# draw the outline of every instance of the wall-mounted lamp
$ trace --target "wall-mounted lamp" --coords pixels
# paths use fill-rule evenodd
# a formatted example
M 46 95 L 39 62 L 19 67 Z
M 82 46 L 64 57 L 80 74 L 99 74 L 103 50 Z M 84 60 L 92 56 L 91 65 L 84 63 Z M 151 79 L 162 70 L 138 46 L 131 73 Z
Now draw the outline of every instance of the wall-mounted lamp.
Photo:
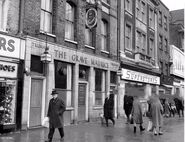
M 22 72 L 26 74 L 26 76 L 29 76 L 30 74 L 30 69 L 27 67 L 25 67 L 24 71 Z

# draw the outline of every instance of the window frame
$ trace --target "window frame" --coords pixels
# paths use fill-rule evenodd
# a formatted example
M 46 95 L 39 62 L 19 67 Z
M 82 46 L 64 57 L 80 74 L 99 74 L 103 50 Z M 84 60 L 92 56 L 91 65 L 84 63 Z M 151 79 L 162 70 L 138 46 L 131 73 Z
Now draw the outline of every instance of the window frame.
M 9 8 L 8 10 L 9 0 L 0 0 L 0 10 L 1 8 L 0 13 L 0 31 L 6 31 L 7 29 L 6 30 L 8 17 L 8 12 Z
M 132 51 L 132 25 L 128 23 L 125 24 L 125 49 Z M 127 30 L 126 31 L 127 27 L 130 27 L 130 34 L 128 34 L 128 36 L 127 35 L 126 33 L 127 33 Z M 127 47 L 127 39 L 129 39 L 129 45 L 130 45 L 130 47 Z M 128 38 L 127 37 L 128 37 Z
M 52 0 L 48 0 L 50 1 L 50 4 L 46 3 L 49 1 L 47 0 L 41 0 L 41 9 L 40 24 L 40 30 L 45 32 L 47 33 L 51 33 L 52 35 L 52 29 L 53 31 L 52 27 L 53 13 L 53 2 Z M 50 16 L 49 17 L 49 24 L 48 22 L 49 27 L 46 26 L 46 22 L 47 24 L 46 19 L 47 21 L 46 15 Z M 49 8 L 50 9 L 47 9 L 47 5 Z M 44 15 L 41 14 L 43 13 Z
M 66 1 L 65 12 L 65 39 L 75 41 L 75 5 L 73 3 L 67 2 Z M 69 8 L 70 8 L 72 12 L 71 11 L 72 15 L 71 13 L 72 18 L 71 20 L 68 16 L 67 18 L 67 6 L 69 6 Z M 72 31 L 69 30 L 68 32 L 67 30 L 68 26 L 69 26 L 71 30 Z
M 94 46 L 93 43 L 93 30 L 86 27 L 85 30 L 85 45 L 87 45 L 93 47 Z M 90 40 L 87 40 L 87 38 L 88 36 L 89 38 L 88 39 Z M 87 34 L 87 32 L 88 32 L 88 33 Z
M 130 13 L 132 13 L 132 0 L 125 0 L 125 10 L 126 10 Z
M 109 52 L 108 49 L 108 22 L 106 20 L 102 19 L 101 22 L 101 50 L 104 51 Z

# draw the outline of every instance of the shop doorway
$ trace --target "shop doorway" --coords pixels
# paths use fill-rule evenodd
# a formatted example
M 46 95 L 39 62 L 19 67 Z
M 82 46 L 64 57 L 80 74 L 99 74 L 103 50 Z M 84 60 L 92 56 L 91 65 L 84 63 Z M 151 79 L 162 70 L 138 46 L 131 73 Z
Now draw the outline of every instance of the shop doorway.
M 31 80 L 31 91 L 30 104 L 30 108 L 29 123 L 29 127 L 34 127 L 41 126 L 41 121 L 42 105 L 42 99 L 43 83 L 43 79 L 39 79 L 33 78 Z
M 87 119 L 87 109 L 88 111 L 87 106 L 87 83 L 79 83 L 78 92 L 78 119 L 79 123 L 81 121 L 86 121 Z

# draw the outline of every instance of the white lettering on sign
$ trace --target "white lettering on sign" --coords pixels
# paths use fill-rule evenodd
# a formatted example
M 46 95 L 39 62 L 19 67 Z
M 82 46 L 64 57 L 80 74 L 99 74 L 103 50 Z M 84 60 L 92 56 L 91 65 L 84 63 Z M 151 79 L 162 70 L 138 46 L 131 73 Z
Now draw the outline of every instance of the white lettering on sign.
M 3 56 L 8 57 L 19 58 L 20 56 L 20 39 L 4 35 L 1 35 L 0 33 L 0 55 Z
M 153 84 L 160 84 L 160 77 L 155 76 L 142 73 L 130 70 L 124 69 L 122 67 L 122 75 L 121 77 L 122 79 L 131 80 L 135 81 L 148 83 Z
M 0 61 L 0 77 L 1 77 L 16 78 L 17 76 L 17 64 L 13 63 L 11 63 Z

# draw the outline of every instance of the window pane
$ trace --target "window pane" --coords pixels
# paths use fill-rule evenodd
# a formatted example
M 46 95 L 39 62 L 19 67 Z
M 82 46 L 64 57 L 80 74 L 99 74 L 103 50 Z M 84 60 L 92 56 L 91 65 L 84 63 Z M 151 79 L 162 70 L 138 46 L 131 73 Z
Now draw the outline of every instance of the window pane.
M 102 71 L 97 69 L 95 71 L 95 91 L 102 91 Z
M 55 88 L 67 89 L 67 63 L 62 62 L 58 61 L 54 61 L 55 67 Z
M 66 19 L 73 22 L 74 20 L 74 11 L 72 6 L 68 3 L 66 3 Z
M 44 12 L 45 11 L 41 10 L 41 18 L 40 25 L 40 29 L 44 31 Z
M 90 29 L 86 28 L 85 31 L 85 43 L 88 45 L 92 46 L 92 31 Z
M 32 55 L 31 56 L 31 71 L 39 73 L 41 73 L 42 75 L 43 71 L 43 64 L 41 60 L 40 61 L 40 56 Z
M 46 1 L 45 8 L 46 11 L 52 12 L 52 0 L 44 0 Z
M 50 13 L 45 12 L 45 18 L 44 25 L 45 23 L 44 31 L 49 32 L 51 31 L 51 17 Z
M 41 0 L 41 9 L 45 9 L 45 0 Z

